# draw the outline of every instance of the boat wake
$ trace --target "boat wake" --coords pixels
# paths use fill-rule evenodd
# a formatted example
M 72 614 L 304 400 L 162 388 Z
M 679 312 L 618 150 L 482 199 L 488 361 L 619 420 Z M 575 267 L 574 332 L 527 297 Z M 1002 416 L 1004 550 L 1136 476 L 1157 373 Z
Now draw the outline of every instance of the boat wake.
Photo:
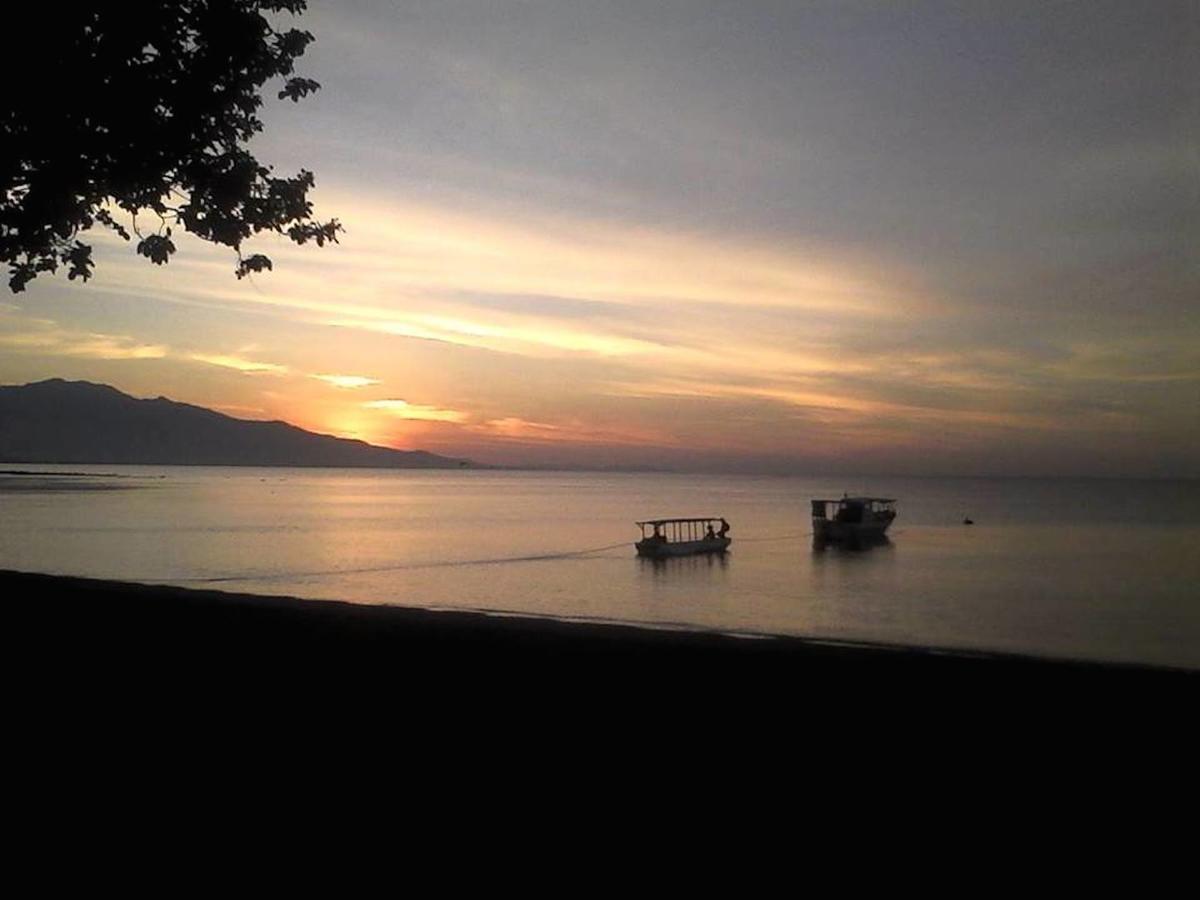
M 746 538 L 741 536 L 737 540 L 738 544 L 768 542 L 777 542 L 781 541 L 802 539 L 811 537 L 811 532 L 798 532 L 779 536 L 757 537 Z
M 390 572 L 480 566 L 491 566 L 582 558 L 631 546 L 627 540 L 616 543 L 597 547 L 543 553 L 458 560 L 436 560 L 371 566 L 299 571 L 246 573 L 210 576 L 134 579 L 146 583 L 197 584 L 231 584 L 249 582 L 265 582 Z M 811 537 L 810 531 L 773 536 L 740 538 L 738 543 L 781 542 Z
M 167 581 L 171 583 L 216 584 L 255 581 L 280 581 L 331 576 L 379 573 L 383 572 L 508 564 L 580 558 L 629 546 L 628 540 L 620 543 L 585 549 L 516 556 L 483 558 L 462 560 L 437 560 L 425 562 L 402 563 L 377 566 L 268 573 L 255 573 L 215 576 L 165 579 L 149 579 L 153 581 Z

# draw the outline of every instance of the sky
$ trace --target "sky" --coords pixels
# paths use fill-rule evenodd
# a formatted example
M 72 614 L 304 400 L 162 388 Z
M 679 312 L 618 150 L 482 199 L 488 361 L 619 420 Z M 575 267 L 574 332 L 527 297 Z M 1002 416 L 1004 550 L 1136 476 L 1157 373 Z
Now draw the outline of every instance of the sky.
M 1200 477 L 1200 7 L 1191 2 L 886 3 L 675 0 L 447 0 L 392 2 L 314 0 L 298 23 L 317 37 L 296 69 L 323 87 L 298 105 L 268 97 L 254 153 L 281 171 L 314 170 L 317 218 L 337 217 L 347 228 L 339 245 L 320 249 L 262 237 L 245 248 L 272 256 L 275 271 L 236 281 L 233 254 L 184 235 L 169 266 L 153 267 L 119 239 L 93 231 L 97 269 L 88 285 L 42 275 L 20 295 L 0 295 L 0 384 L 59 377 L 106 382 L 136 396 L 166 396 L 244 418 L 285 420 L 316 431 L 502 465 L 945 475 Z

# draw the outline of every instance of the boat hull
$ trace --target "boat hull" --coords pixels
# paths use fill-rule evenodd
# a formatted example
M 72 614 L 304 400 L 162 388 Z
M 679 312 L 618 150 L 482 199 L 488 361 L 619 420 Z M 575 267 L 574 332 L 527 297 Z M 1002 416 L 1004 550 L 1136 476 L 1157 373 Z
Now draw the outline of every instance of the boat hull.
M 665 542 L 648 539 L 636 542 L 635 547 L 639 556 L 658 559 L 677 556 L 683 556 L 710 553 L 723 553 L 730 545 L 731 539 L 727 537 L 721 537 L 695 541 Z

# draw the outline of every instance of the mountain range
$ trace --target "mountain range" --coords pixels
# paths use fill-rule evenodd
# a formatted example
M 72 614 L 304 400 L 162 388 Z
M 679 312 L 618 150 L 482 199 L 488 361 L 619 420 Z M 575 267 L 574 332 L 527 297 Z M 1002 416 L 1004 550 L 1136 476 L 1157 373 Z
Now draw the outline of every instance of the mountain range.
M 404 451 L 311 432 L 281 421 L 253 421 L 234 418 L 205 408 L 161 398 L 139 400 L 107 385 L 56 378 L 24 385 L 0 387 L 0 462 L 47 463 L 409 468 L 454 468 L 475 467 L 471 461 L 446 457 L 418 450 Z

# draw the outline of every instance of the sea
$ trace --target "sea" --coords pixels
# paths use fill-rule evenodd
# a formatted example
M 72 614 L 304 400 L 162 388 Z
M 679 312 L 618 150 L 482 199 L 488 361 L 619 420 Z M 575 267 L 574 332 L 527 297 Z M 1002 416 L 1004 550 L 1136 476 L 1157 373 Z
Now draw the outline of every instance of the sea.
M 706 474 L 17 465 L 5 464 L 0 472 L 0 568 L 271 595 L 709 630 L 755 637 L 782 634 L 829 640 L 982 651 L 1200 669 L 1200 481 L 851 477 L 776 477 Z M 809 500 L 846 493 L 896 497 L 898 516 L 885 543 L 855 548 L 813 545 Z M 637 519 L 724 516 L 733 542 L 727 554 L 652 561 L 636 557 Z

